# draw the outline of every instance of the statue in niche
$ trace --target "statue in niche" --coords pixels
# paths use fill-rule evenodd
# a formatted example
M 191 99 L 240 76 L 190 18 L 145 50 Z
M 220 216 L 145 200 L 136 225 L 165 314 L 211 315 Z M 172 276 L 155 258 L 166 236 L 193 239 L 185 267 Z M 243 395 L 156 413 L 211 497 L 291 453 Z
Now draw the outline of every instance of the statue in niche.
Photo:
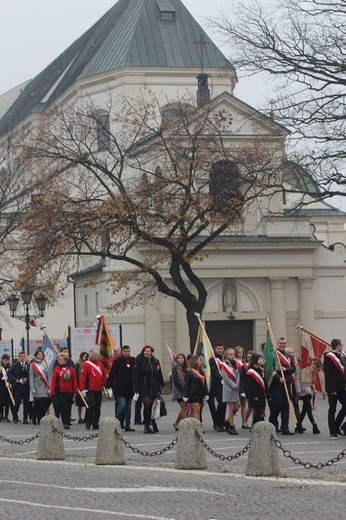
M 223 299 L 223 311 L 233 313 L 236 309 L 236 299 L 235 290 L 229 285 L 228 284 L 224 292 Z

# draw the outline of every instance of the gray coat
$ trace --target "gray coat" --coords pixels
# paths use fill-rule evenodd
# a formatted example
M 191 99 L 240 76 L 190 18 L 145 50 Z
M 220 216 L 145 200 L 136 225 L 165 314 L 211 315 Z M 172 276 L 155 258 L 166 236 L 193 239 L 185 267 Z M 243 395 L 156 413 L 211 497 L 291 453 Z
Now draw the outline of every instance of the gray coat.
M 228 377 L 222 369 L 223 384 L 222 401 L 225 402 L 239 402 L 239 395 L 238 390 L 239 386 L 240 378 L 239 370 L 234 371 L 236 379 L 236 383 Z M 232 368 L 231 366 L 230 364 L 230 368 Z
M 49 385 L 50 385 L 50 381 L 48 373 L 48 368 L 46 363 L 44 360 L 40 361 L 34 358 L 30 366 L 30 390 L 34 399 L 44 398 L 49 397 L 49 391 L 44 384 L 31 365 L 34 363 L 41 366 L 44 372 Z
M 181 399 L 183 398 L 183 394 L 185 383 L 185 379 L 183 375 L 182 368 L 177 362 L 174 362 L 172 366 L 172 377 L 173 385 L 172 398 L 175 399 Z

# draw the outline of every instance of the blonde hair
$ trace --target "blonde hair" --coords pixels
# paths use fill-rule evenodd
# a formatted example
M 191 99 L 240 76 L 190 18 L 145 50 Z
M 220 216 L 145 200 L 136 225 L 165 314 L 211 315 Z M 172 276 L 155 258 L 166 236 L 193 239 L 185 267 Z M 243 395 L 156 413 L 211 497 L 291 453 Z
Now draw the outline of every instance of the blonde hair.
M 68 354 L 62 352 L 62 353 L 59 354 L 58 357 L 59 358 L 64 360 L 65 362 L 68 361 L 69 358 Z
M 225 350 L 223 354 L 222 359 L 224 362 L 227 358 L 227 354 L 231 351 L 233 351 L 233 353 L 235 353 L 235 349 L 233 348 L 229 348 Z

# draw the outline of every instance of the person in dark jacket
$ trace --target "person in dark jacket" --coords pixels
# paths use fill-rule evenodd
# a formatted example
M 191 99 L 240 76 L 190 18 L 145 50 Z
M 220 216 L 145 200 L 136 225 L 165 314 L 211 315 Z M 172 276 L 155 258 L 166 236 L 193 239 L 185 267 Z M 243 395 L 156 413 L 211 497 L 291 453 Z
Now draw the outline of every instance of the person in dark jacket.
M 172 375 L 173 387 L 172 398 L 177 401 L 180 407 L 179 413 L 173 425 L 174 429 L 178 430 L 179 421 L 186 418 L 186 410 L 187 406 L 183 399 L 183 394 L 185 383 L 185 376 L 187 368 L 187 361 L 185 356 L 183 353 L 179 353 L 176 358 L 172 366 Z
M 324 361 L 325 386 L 328 397 L 329 406 L 328 415 L 328 425 L 330 433 L 330 438 L 334 440 L 343 435 L 340 428 L 346 414 L 346 365 L 344 356 L 342 354 L 342 348 L 343 346 L 340 339 L 333 339 L 331 342 L 332 351 L 325 354 Z M 341 405 L 341 407 L 336 417 L 335 418 L 338 400 Z
M 130 432 L 136 431 L 131 428 L 131 406 L 134 393 L 133 388 L 133 370 L 135 362 L 135 358 L 131 356 L 131 351 L 130 346 L 124 345 L 122 348 L 122 353 L 120 357 L 114 360 L 108 378 L 106 385 L 106 388 L 112 388 L 115 400 L 117 404 L 115 417 L 119 420 L 122 427 L 124 427 L 124 421 L 125 423 L 125 431 Z
M 18 413 L 21 402 L 23 401 L 23 424 L 29 424 L 28 418 L 29 412 L 29 397 L 30 393 L 29 378 L 29 365 L 26 361 L 26 356 L 25 352 L 20 352 L 18 361 L 12 364 L 8 372 L 8 380 L 12 387 L 15 403 L 13 421 L 15 423 L 19 422 Z
M 3 354 L 2 356 L 0 368 L 0 421 L 9 422 L 11 421 L 8 418 L 9 411 L 11 408 L 12 416 L 14 416 L 14 409 L 8 388 L 9 388 L 8 378 L 7 374 L 9 370 L 10 366 L 10 358 L 8 354 Z
M 139 396 L 143 404 L 144 428 L 144 434 L 159 432 L 155 421 L 152 421 L 153 429 L 150 426 L 153 402 L 161 393 L 161 389 L 165 388 L 163 377 L 159 360 L 153 356 L 154 350 L 153 346 L 145 345 L 141 352 L 136 358 L 133 371 L 133 381 L 134 391 L 137 397 Z
M 210 391 L 208 403 L 213 422 L 213 427 L 215 431 L 220 432 L 225 431 L 224 425 L 225 421 L 226 408 L 227 404 L 222 401 L 222 382 L 223 378 L 217 365 L 216 358 L 222 360 L 224 349 L 222 342 L 218 342 L 214 348 L 215 354 L 215 358 L 211 357 L 209 361 L 211 376 Z M 217 408 L 215 405 L 215 398 L 217 403 Z
M 189 368 L 186 372 L 185 385 L 183 395 L 183 400 L 190 403 L 192 408 L 192 417 L 200 421 L 201 411 L 205 400 L 208 401 L 209 397 L 205 376 L 202 367 L 202 360 L 197 356 L 192 356 L 190 360 Z
M 254 409 L 252 425 L 260 421 L 264 421 L 266 401 L 266 397 L 268 394 L 268 389 L 263 369 L 264 359 L 262 355 L 254 353 L 251 358 L 248 369 L 246 373 L 246 392 L 250 409 Z

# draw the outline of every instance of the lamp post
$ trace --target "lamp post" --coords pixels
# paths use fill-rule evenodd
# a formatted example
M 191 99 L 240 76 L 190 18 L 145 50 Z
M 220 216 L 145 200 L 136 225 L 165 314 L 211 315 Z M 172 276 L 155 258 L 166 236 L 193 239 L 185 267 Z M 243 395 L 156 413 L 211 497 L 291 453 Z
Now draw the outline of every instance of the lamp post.
M 33 291 L 27 288 L 21 293 L 25 314 L 23 315 L 17 315 L 16 313 L 18 305 L 20 299 L 15 295 L 9 296 L 7 300 L 9 305 L 11 317 L 18 319 L 25 322 L 27 339 L 26 338 L 27 348 L 27 354 L 29 354 L 29 341 L 30 319 L 32 318 L 36 319 L 45 315 L 45 311 L 47 300 L 45 296 L 41 294 L 37 297 L 35 299 L 38 310 L 38 315 L 29 314 L 29 310 L 33 294 Z

